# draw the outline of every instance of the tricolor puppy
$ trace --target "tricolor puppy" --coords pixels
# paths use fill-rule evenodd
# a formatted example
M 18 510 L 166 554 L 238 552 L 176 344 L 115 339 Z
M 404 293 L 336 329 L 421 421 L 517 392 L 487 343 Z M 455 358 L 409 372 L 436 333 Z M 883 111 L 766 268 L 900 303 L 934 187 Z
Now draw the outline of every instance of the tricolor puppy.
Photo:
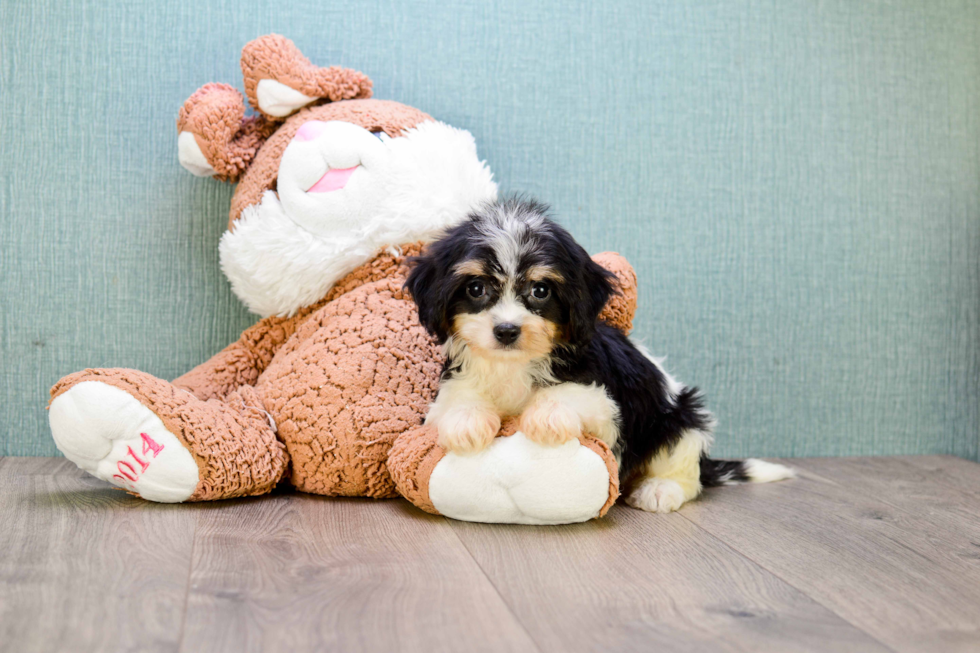
M 406 284 L 417 304 L 422 325 L 444 344 L 446 360 L 438 395 L 425 420 L 437 428 L 441 447 L 459 453 L 477 452 L 492 443 L 504 416 L 520 416 L 520 428 L 528 438 L 542 444 L 560 444 L 587 432 L 608 443 L 619 461 L 621 486 L 629 504 L 652 512 L 671 512 L 700 494 L 702 487 L 741 481 L 774 481 L 792 476 L 791 469 L 759 460 L 721 461 L 707 458 L 714 422 L 697 389 L 681 385 L 621 332 L 597 318 L 614 290 L 614 276 L 597 264 L 567 231 L 547 217 L 547 207 L 532 201 L 517 199 L 489 205 L 449 231 L 416 259 Z

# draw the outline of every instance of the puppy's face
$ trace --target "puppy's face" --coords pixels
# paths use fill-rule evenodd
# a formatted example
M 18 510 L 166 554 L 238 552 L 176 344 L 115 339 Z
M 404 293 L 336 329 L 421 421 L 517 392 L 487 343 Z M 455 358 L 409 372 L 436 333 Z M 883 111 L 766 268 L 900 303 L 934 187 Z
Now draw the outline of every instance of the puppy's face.
M 433 243 L 416 263 L 406 284 L 416 301 L 423 325 L 443 342 L 451 337 L 454 344 L 464 344 L 478 355 L 494 358 L 528 360 L 548 356 L 556 345 L 577 346 L 590 339 L 600 310 L 612 292 L 609 273 L 596 264 L 563 228 L 549 220 L 542 205 L 514 200 L 489 206 Z
M 509 272 L 501 266 L 495 256 L 482 256 L 465 260 L 456 266 L 455 274 L 460 275 L 460 291 L 449 309 L 451 329 L 450 335 L 459 339 L 479 354 L 509 358 L 536 358 L 548 355 L 551 351 L 563 321 L 564 310 L 558 295 L 553 289 L 563 281 L 560 272 L 546 265 L 529 265 L 525 262 L 517 261 L 513 271 Z

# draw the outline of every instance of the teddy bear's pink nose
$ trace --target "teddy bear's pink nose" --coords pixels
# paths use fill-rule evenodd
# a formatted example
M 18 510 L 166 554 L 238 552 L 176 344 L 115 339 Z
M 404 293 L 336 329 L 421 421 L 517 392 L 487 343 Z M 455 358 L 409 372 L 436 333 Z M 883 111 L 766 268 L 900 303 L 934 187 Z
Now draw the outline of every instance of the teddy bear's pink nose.
M 320 121 L 308 121 L 302 125 L 296 133 L 294 138 L 301 141 L 309 141 L 314 139 L 322 133 L 327 127 L 327 123 Z

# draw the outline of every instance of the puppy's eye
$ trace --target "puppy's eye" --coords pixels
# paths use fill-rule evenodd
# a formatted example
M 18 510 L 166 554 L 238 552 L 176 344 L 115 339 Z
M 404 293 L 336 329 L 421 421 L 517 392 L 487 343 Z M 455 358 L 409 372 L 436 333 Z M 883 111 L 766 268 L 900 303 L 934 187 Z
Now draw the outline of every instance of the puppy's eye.
M 481 298 L 485 295 L 486 291 L 484 283 L 478 280 L 473 280 L 467 286 L 467 292 L 469 296 L 475 299 Z
M 546 284 L 542 282 L 537 282 L 532 286 L 531 293 L 532 297 L 538 300 L 546 300 L 550 295 L 550 287 Z

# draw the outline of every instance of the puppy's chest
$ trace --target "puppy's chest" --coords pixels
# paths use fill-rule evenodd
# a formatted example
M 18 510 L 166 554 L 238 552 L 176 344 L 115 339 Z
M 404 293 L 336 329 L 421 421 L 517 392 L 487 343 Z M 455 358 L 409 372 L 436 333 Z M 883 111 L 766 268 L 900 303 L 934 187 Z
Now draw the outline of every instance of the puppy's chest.
M 534 370 L 523 364 L 511 364 L 495 363 L 482 365 L 478 364 L 469 367 L 461 379 L 480 394 L 483 398 L 492 403 L 501 416 L 519 415 L 527 405 L 536 390 L 539 379 Z

